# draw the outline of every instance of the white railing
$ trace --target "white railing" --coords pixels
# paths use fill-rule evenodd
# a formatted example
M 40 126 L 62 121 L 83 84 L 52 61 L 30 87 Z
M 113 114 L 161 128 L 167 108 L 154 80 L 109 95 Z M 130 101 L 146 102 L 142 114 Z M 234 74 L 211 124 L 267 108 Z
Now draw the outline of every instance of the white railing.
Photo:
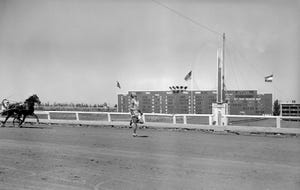
M 299 128 L 300 128 L 300 117 L 284 116 L 275 116 L 259 115 L 224 115 L 223 117 L 227 118 L 227 120 L 230 120 L 230 118 L 247 118 L 258 119 L 256 118 L 265 119 L 274 119 L 276 122 L 275 127 L 277 128 L 281 128 L 281 121 L 285 119 L 288 120 L 298 120 L 299 122 L 296 122 L 299 124 Z M 230 122 L 226 125 L 231 125 L 231 122 Z
M 119 120 L 125 121 L 129 121 L 130 117 L 130 113 L 118 112 L 88 112 L 68 111 L 35 111 L 35 114 L 40 115 L 46 115 L 49 122 L 55 120 L 53 121 L 62 120 L 67 120 L 82 121 L 84 120 L 79 118 L 81 114 L 96 115 L 102 115 L 106 116 L 106 120 L 103 120 L 109 122 L 114 122 L 114 121 L 113 117 L 117 115 L 127 116 L 120 119 Z M 163 117 L 168 117 L 171 122 L 168 122 L 168 120 L 160 122 L 164 123 L 164 122 L 168 123 L 179 124 L 177 123 L 187 124 L 187 117 L 203 117 L 208 118 L 208 122 L 207 123 L 208 125 L 212 125 L 212 114 L 170 114 L 150 113 L 144 113 L 143 115 L 143 119 L 145 123 L 149 123 L 154 122 L 154 123 L 156 122 L 150 119 L 150 122 L 149 119 L 151 116 L 156 116 L 156 118 Z M 58 119 L 52 116 L 50 116 L 54 114 L 60 114 L 62 118 Z M 74 119 L 68 119 L 67 116 L 63 119 L 64 115 L 72 115 L 73 113 Z M 178 117 L 179 118 L 182 117 L 183 122 L 177 122 Z M 87 119 L 90 120 L 92 119 Z
M 47 118 L 49 121 L 54 120 L 61 120 L 59 119 L 55 119 L 51 118 L 51 113 L 55 114 L 56 113 L 63 115 L 64 114 L 75 114 L 75 119 L 76 121 L 80 121 L 80 120 L 79 114 L 83 114 L 98 115 L 105 115 L 107 116 L 107 120 L 108 122 L 112 122 L 111 115 L 128 115 L 129 117 L 129 113 L 117 112 L 91 112 L 73 111 L 35 111 L 35 114 L 42 115 L 47 115 Z M 63 120 L 70 120 L 68 119 L 60 119 Z
M 56 120 L 54 121 L 61 120 L 74 120 L 78 122 L 81 121 L 87 121 L 85 120 L 93 121 L 93 119 L 81 119 L 83 114 L 88 115 L 100 115 L 104 116 L 101 121 L 112 122 L 119 121 L 126 121 L 126 122 L 130 120 L 130 114 L 122 112 L 89 112 L 67 111 L 36 111 L 35 113 L 39 115 L 47 115 L 47 120 L 49 121 Z M 171 114 L 149 113 L 143 113 L 143 119 L 145 123 L 160 123 L 183 124 L 191 124 L 192 117 L 199 118 L 204 118 L 207 119 L 203 122 L 198 124 L 213 125 L 213 114 Z M 241 119 L 243 118 L 254 119 L 274 119 L 276 128 L 281 128 L 281 120 L 296 120 L 300 121 L 300 117 L 277 116 L 259 115 L 222 115 L 229 121 L 226 125 L 234 125 L 234 122 L 230 121 L 235 118 Z M 64 118 L 65 114 L 69 115 L 73 115 L 73 119 L 68 119 L 68 117 Z M 96 116 L 94 121 L 100 121 Z M 61 115 L 61 117 L 57 119 L 57 115 Z M 298 123 L 300 129 L 300 122 L 296 122 Z M 55 119 L 54 115 L 57 114 Z M 115 117 L 122 116 L 118 118 Z M 238 121 L 243 121 L 242 119 Z M 195 121 L 194 124 L 197 124 Z
M 148 113 L 144 113 L 143 116 L 144 123 L 150 126 L 160 126 L 190 128 L 188 127 L 201 128 L 206 128 L 204 129 L 212 128 L 215 130 L 223 129 L 225 130 L 237 127 L 248 127 L 248 129 L 250 125 L 253 130 L 256 127 L 267 128 L 271 128 L 281 130 L 280 128 L 297 128 L 300 132 L 300 117 L 275 116 L 255 115 L 224 115 L 221 117 L 225 118 L 228 123 L 225 123 L 225 126 L 215 126 L 213 120 L 213 114 L 170 114 Z M 131 114 L 122 112 L 89 112 L 67 111 L 35 111 L 39 118 L 41 122 L 50 123 L 80 124 L 86 124 L 99 125 L 103 124 L 114 125 L 129 125 L 130 115 Z M 295 120 L 299 122 L 293 122 L 288 123 L 289 120 Z M 25 121 L 35 121 L 31 118 Z M 287 122 L 289 126 L 285 127 Z M 2 116 L 1 120 L 5 119 Z M 291 123 L 294 125 L 289 125 Z

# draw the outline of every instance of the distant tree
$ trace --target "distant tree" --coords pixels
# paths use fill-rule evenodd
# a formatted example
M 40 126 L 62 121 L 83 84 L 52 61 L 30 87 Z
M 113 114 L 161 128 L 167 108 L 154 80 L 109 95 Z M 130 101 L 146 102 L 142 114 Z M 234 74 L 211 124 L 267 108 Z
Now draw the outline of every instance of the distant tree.
M 279 116 L 280 114 L 280 105 L 278 100 L 275 100 L 273 106 L 273 115 L 275 116 Z

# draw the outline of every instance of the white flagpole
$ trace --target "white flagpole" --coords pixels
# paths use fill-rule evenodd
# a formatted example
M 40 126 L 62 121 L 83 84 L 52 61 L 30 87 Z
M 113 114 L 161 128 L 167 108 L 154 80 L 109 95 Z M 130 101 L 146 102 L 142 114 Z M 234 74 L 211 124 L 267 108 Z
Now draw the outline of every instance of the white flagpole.
M 116 108 L 116 112 L 119 112 L 118 108 L 119 110 L 119 106 L 118 95 L 118 89 L 117 91 L 117 101 L 116 106 L 117 104 Z
M 273 104 L 276 99 L 280 100 L 279 99 L 279 97 L 277 97 L 279 93 L 276 93 L 276 89 L 277 90 L 274 83 L 277 81 L 274 81 L 275 77 L 274 79 L 274 75 L 272 71 L 272 76 L 273 74 L 272 79 L 272 85 L 274 96 L 272 104 Z
M 117 101 L 116 106 L 117 104 L 116 110 L 117 108 L 116 112 L 120 111 L 118 109 L 119 107 L 118 94 L 120 91 L 120 87 L 117 85 L 120 85 L 118 81 L 115 82 L 117 82 L 116 85 L 116 89 L 117 87 L 116 91 Z
M 116 112 L 118 112 L 118 108 L 119 106 L 118 106 L 118 89 L 115 90 L 115 93 L 117 98 L 117 102 L 116 105 L 117 105 L 117 107 L 116 107 Z M 117 89 L 118 87 L 116 86 Z M 117 85 L 117 84 L 116 84 Z
M 191 83 L 191 112 L 193 115 L 194 111 L 194 104 L 193 89 L 194 88 L 193 85 L 194 74 L 192 70 Z

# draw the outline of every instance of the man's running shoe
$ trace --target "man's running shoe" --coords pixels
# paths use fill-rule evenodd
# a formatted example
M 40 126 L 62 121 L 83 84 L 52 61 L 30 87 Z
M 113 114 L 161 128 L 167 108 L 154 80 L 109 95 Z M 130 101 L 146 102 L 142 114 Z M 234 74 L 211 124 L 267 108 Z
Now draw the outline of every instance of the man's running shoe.
M 135 133 L 132 134 L 133 137 L 137 137 L 137 134 Z

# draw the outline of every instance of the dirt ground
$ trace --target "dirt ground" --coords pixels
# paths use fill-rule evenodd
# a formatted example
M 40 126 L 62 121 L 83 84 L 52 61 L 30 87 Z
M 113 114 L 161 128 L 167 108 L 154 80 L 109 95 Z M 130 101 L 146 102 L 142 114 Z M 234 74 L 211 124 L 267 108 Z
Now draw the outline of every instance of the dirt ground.
M 139 137 L 131 137 L 132 129 L 124 128 L 98 127 L 75 127 L 55 125 L 51 126 L 45 125 L 34 125 L 23 128 L 0 128 L 0 190 L 18 190 L 22 189 L 39 190 L 50 190 L 54 189 L 65 190 L 83 190 L 90 189 L 94 190 L 119 189 L 131 190 L 140 189 L 176 189 L 206 189 L 237 190 L 244 189 L 248 190 L 259 189 L 279 190 L 300 189 L 300 137 L 282 136 L 246 135 L 208 133 L 197 131 L 178 131 L 162 129 L 142 129 L 138 130 Z

